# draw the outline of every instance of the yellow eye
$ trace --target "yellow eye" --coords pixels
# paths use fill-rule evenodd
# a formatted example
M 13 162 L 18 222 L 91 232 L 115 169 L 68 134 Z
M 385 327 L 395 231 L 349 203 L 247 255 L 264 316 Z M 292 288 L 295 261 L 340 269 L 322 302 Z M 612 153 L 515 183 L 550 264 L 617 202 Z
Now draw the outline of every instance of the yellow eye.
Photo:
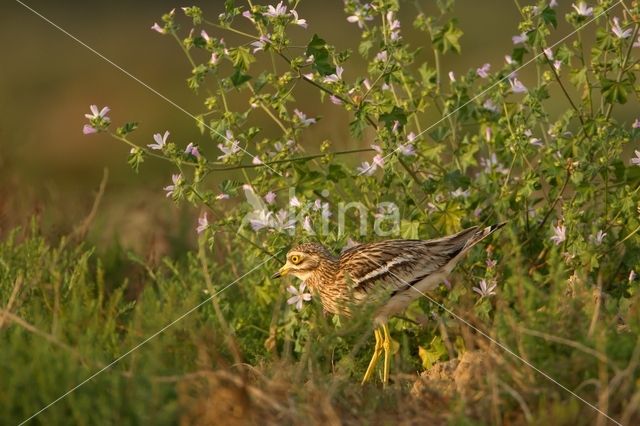
M 299 255 L 294 255 L 290 257 L 290 261 L 294 264 L 298 264 L 299 263 L 301 259 Z

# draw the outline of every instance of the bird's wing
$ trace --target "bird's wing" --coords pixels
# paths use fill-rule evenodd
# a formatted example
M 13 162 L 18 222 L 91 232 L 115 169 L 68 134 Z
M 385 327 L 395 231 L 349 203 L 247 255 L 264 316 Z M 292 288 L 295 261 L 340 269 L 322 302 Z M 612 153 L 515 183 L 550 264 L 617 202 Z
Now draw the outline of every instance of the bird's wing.
M 391 292 L 405 289 L 419 282 L 444 266 L 471 244 L 475 244 L 474 237 L 478 234 L 477 227 L 473 227 L 450 236 L 432 240 L 390 240 L 356 246 L 343 252 L 340 257 L 340 272 L 344 274 L 344 279 L 351 283 L 352 289 L 355 295 L 368 293 L 372 291 L 386 290 Z

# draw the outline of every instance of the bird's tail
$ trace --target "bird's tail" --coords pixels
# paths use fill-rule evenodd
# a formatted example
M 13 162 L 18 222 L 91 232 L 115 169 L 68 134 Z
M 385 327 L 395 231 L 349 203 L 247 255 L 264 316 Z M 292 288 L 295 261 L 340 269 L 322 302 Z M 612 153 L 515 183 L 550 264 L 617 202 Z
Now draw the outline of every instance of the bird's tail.
M 465 251 L 472 247 L 496 231 L 506 225 L 507 222 L 504 222 L 496 224 L 480 229 L 476 229 L 475 231 L 467 241 L 463 250 Z

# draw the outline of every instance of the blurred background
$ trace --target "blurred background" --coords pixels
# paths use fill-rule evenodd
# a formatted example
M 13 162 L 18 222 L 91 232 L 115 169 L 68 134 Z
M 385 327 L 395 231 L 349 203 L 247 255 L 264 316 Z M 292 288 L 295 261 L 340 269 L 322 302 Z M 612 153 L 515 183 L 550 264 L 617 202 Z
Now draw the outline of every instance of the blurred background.
M 89 238 L 95 243 L 118 244 L 143 254 L 152 246 L 156 255 L 169 254 L 190 244 L 194 239 L 193 227 L 197 214 L 185 205 L 176 206 L 165 198 L 162 187 L 169 184 L 171 169 L 168 165 L 148 158 L 138 176 L 126 164 L 128 147 L 104 135 L 84 136 L 81 130 L 90 104 L 110 107 L 113 126 L 128 121 L 138 121 L 141 125 L 132 138 L 138 144 L 152 143 L 152 133 L 171 131 L 171 139 L 185 145 L 191 140 L 210 152 L 217 152 L 214 142 L 199 133 L 192 118 L 177 109 L 17 2 L 4 0 L 0 15 L 0 47 L 5 54 L 0 69 L 0 238 L 15 226 L 27 224 L 34 215 L 44 232 L 55 237 L 68 234 L 89 212 L 105 168 L 110 172 L 107 186 L 92 229 Z M 178 45 L 168 36 L 161 36 L 149 28 L 171 8 L 198 4 L 209 19 L 214 20 L 223 9 L 223 0 L 197 1 L 188 4 L 172 1 L 111 1 L 53 2 L 41 0 L 24 0 L 26 4 L 143 81 L 195 115 L 203 110 L 201 99 L 187 88 L 185 81 L 191 70 Z M 512 48 L 511 36 L 518 34 L 519 13 L 515 3 L 503 0 L 457 0 L 454 13 L 463 31 L 461 55 L 447 55 L 442 64 L 445 75 L 449 69 L 460 75 L 489 61 L 495 70 L 501 67 Z M 356 52 L 360 35 L 356 24 L 347 23 L 342 1 L 305 1 L 298 7 L 299 15 L 310 23 L 308 29 L 292 29 L 300 44 L 304 46 L 315 32 L 340 49 L 352 49 L 354 53 L 345 70 L 346 80 L 365 73 L 365 63 Z M 322 116 L 323 120 L 304 134 L 307 152 L 317 152 L 322 141 L 329 140 L 335 149 L 369 146 L 369 140 L 352 140 L 348 133 L 349 114 L 329 102 L 322 102 L 314 89 L 308 88 L 296 93 L 297 107 L 311 116 Z M 418 6 L 427 12 L 435 7 L 433 1 L 402 1 L 400 16 L 404 38 L 415 47 L 424 47 L 419 59 L 432 58 L 429 39 L 411 30 Z M 571 7 L 570 2 L 561 0 L 558 11 L 559 25 L 552 38 L 557 40 L 572 31 L 562 18 Z M 518 73 L 525 84 L 534 78 L 536 65 L 532 64 Z M 633 122 L 633 111 L 615 111 L 621 121 Z M 208 34 L 225 37 L 230 44 L 238 40 L 209 26 Z M 268 132 L 273 123 L 266 119 L 256 122 Z M 259 59 L 270 64 L 269 55 L 259 54 Z M 183 28 L 190 24 L 178 11 Z M 363 158 L 351 158 L 354 164 Z

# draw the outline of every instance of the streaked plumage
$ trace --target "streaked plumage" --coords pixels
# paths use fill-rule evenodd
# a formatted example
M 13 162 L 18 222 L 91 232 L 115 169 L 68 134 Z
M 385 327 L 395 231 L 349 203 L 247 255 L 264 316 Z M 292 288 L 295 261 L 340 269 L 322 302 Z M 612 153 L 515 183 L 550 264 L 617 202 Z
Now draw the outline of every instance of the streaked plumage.
M 466 229 L 456 234 L 432 240 L 390 240 L 353 246 L 336 257 L 323 246 L 317 243 L 304 243 L 289 251 L 286 263 L 275 276 L 291 274 L 301 279 L 318 295 L 325 310 L 332 313 L 350 316 L 354 304 L 369 302 L 381 303 L 376 313 L 375 322 L 382 330 L 376 330 L 376 352 L 365 377 L 365 381 L 369 377 L 381 351 L 385 349 L 386 359 L 388 354 L 384 342 L 390 339 L 386 325 L 388 318 L 401 312 L 413 301 L 426 292 L 432 290 L 449 275 L 460 259 L 477 243 L 505 224 L 500 224 L 481 229 L 474 227 Z M 385 383 L 388 375 L 388 361 L 385 359 Z

